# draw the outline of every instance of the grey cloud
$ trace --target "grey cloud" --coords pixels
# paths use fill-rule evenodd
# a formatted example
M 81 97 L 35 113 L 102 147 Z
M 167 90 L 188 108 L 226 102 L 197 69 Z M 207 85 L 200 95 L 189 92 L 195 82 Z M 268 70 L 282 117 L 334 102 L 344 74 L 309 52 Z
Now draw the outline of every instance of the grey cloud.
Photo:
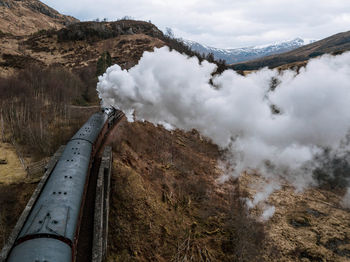
M 240 47 L 249 45 L 264 44 L 299 37 L 315 39 L 323 38 L 342 31 L 350 30 L 350 2 L 346 0 L 306 0 L 247 0 L 243 1 L 221 0 L 176 0 L 153 0 L 149 1 L 139 0 L 119 1 L 105 0 L 100 1 L 84 0 L 69 1 L 65 0 L 58 1 L 44 0 L 45 3 L 55 8 L 62 13 L 73 15 L 82 20 L 90 20 L 98 17 L 113 20 L 128 15 L 137 19 L 150 20 L 163 30 L 167 27 L 173 28 L 178 37 L 183 37 L 216 47 Z

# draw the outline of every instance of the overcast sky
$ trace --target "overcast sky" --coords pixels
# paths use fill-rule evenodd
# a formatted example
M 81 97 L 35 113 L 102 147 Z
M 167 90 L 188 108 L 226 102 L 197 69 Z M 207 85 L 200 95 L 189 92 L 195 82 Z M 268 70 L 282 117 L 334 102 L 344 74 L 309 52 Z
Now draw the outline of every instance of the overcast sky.
M 98 1 L 94 0 L 43 0 L 43 2 L 64 14 L 71 15 L 83 21 L 97 19 L 95 18 L 114 20 L 127 16 L 140 20 L 150 20 L 163 31 L 168 27 L 172 28 L 176 36 L 195 41 L 211 46 L 223 48 L 232 48 L 266 44 L 300 37 L 306 39 L 321 39 L 336 33 L 350 30 L 350 0 L 102 0 Z

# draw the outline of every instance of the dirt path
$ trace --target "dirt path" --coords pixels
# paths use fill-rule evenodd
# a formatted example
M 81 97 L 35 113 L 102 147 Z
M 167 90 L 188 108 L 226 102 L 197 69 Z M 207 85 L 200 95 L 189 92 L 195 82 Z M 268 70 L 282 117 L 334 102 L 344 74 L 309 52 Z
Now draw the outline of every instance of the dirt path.
M 17 155 L 16 150 L 11 144 L 7 143 L 0 143 L 0 159 L 4 160 L 8 163 L 0 165 L 0 183 L 9 184 L 22 182 L 26 176 L 26 172 L 23 167 Z

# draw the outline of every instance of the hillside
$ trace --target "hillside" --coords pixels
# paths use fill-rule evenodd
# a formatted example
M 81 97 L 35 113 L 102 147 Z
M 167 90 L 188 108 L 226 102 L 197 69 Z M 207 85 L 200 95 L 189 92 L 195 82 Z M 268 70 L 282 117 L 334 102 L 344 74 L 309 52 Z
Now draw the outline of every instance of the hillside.
M 108 261 L 187 261 L 190 256 L 196 261 L 347 261 L 350 257 L 349 211 L 341 207 L 340 202 L 345 189 L 312 188 L 297 194 L 286 181 L 282 181 L 282 187 L 274 192 L 267 201 L 276 207 L 275 215 L 268 221 L 264 222 L 259 219 L 262 212 L 258 207 L 248 211 L 242 199 L 254 196 L 258 190 L 256 186 L 264 182 L 257 174 L 244 174 L 238 179 L 232 178 L 225 182 L 219 182 L 224 172 L 220 167 L 220 162 L 225 160 L 225 153 L 195 130 L 187 132 L 176 130 L 171 132 L 147 122 L 130 122 L 122 121 L 108 141 L 113 147 L 114 155 L 109 233 Z M 1 16 L 4 31 L 0 35 L 0 159 L 5 159 L 8 163 L 0 166 L 0 249 L 8 236 L 36 185 L 38 178 L 28 177 L 18 158 L 20 152 L 28 164 L 36 163 L 52 155 L 61 144 L 65 144 L 70 137 L 99 105 L 96 90 L 98 61 L 109 54 L 111 64 L 117 63 L 127 70 L 137 64 L 144 51 L 151 51 L 156 47 L 168 45 L 181 52 L 186 48 L 165 37 L 155 25 L 143 21 L 123 20 L 112 22 L 80 22 L 61 14 L 37 1 L 20 1 L 0 0 L 1 9 L 7 16 Z M 340 34 L 337 39 L 323 40 L 304 47 L 300 56 L 308 57 L 319 50 L 337 52 L 348 47 L 349 33 Z M 21 18 L 23 30 L 15 25 Z M 31 3 L 39 7 L 35 9 L 28 7 Z M 48 25 L 36 24 L 41 19 Z M 7 27 L 13 31 L 5 31 Z
M 189 261 L 184 258 L 193 256 L 193 261 L 281 261 L 285 262 L 332 261 L 346 262 L 350 258 L 349 225 L 350 213 L 339 205 L 342 192 L 333 192 L 323 189 L 313 188 L 297 194 L 287 182 L 269 197 L 269 203 L 276 206 L 276 213 L 269 221 L 262 223 L 258 218 L 261 211 L 256 207 L 249 215 L 242 201 L 243 197 L 251 197 L 257 193 L 257 185 L 265 183 L 258 174 L 244 174 L 238 179 L 233 179 L 221 184 L 218 179 L 223 172 L 217 166 L 217 160 L 222 158 L 222 154 L 216 146 L 204 139 L 195 130 L 185 133 L 179 130 L 171 132 L 146 122 L 129 123 L 125 121 L 120 124 L 113 140 L 114 166 L 110 221 L 111 219 L 109 239 L 110 247 L 107 261 Z
M 237 63 L 240 62 L 247 61 L 271 55 L 278 54 L 292 50 L 307 44 L 314 41 L 306 41 L 300 38 L 297 38 L 292 40 L 274 43 L 261 46 L 256 46 L 239 48 L 231 49 L 224 49 L 206 46 L 199 43 L 193 41 L 183 40 L 183 42 L 191 48 L 191 49 L 200 53 L 206 54 L 212 53 L 215 59 L 220 60 L 218 59 L 225 60 L 227 64 Z
M 153 25 L 145 22 L 128 20 L 113 22 L 87 22 L 71 24 L 66 27 L 59 30 L 43 30 L 30 36 L 19 37 L 6 35 L 0 36 L 0 76 L 7 76 L 34 63 L 42 66 L 57 65 L 63 66 L 70 69 L 81 69 L 92 66 L 96 68 L 96 63 L 101 54 L 105 51 L 109 52 L 112 58 L 112 63 L 117 63 L 129 67 L 137 62 L 145 50 L 151 51 L 155 47 L 159 47 L 165 45 L 161 39 L 162 33 Z
M 36 32 L 40 30 L 54 29 L 58 29 L 62 28 L 67 25 L 78 22 L 80 21 L 74 17 L 62 15 L 55 10 L 37 0 L 25 0 L 21 1 L 9 0 L 0 0 L 0 32 L 7 33 L 18 36 L 21 35 L 28 35 Z
M 273 55 L 243 63 L 237 63 L 230 66 L 235 70 L 255 70 L 259 68 L 265 67 L 274 68 L 282 65 L 287 64 L 298 62 L 302 62 L 307 60 L 327 53 L 334 54 L 339 54 L 346 51 L 350 51 L 350 31 L 346 31 L 348 32 L 339 33 L 316 42 L 303 46 L 291 51 L 277 55 Z

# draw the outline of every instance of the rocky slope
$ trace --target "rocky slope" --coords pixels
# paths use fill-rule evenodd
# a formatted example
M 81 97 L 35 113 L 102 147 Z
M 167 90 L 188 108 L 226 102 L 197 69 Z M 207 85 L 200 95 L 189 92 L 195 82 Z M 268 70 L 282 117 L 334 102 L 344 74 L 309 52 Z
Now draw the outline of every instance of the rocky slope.
M 0 32 L 7 33 L 18 36 L 19 35 L 28 35 L 36 32 L 40 30 L 54 29 L 58 29 L 62 28 L 67 25 L 80 21 L 70 16 L 66 16 L 59 13 L 55 10 L 37 0 L 25 0 L 21 1 L 9 0 L 0 0 Z

